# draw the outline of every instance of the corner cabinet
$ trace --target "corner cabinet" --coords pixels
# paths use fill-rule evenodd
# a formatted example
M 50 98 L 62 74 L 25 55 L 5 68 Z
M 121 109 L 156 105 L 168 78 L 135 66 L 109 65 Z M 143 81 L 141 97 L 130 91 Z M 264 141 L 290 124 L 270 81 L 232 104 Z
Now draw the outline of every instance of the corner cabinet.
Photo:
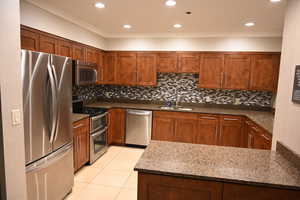
M 73 124 L 73 131 L 74 137 L 73 141 L 74 151 L 74 168 L 75 172 L 83 166 L 88 162 L 89 162 L 89 154 L 90 150 L 89 149 L 90 140 L 89 125 L 89 118 L 87 118 L 74 123 Z

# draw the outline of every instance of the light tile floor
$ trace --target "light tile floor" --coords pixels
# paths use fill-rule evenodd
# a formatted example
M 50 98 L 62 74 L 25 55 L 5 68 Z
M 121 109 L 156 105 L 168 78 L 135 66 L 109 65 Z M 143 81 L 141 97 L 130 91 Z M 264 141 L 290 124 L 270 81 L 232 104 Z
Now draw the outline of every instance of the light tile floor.
M 72 193 L 67 196 L 65 200 L 133 200 L 137 200 L 137 172 L 134 172 L 133 169 L 136 163 L 144 151 L 144 149 L 124 147 L 111 146 L 105 154 L 91 166 L 86 166 L 76 173 L 75 176 L 74 185 Z

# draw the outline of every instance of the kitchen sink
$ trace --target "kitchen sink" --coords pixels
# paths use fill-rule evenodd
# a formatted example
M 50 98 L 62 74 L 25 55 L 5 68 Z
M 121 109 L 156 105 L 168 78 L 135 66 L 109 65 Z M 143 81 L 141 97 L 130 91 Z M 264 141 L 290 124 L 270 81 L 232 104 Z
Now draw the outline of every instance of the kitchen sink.
M 160 109 L 165 110 L 173 110 L 188 111 L 192 111 L 193 109 L 192 108 L 180 107 L 172 107 L 166 106 L 163 106 L 159 107 Z

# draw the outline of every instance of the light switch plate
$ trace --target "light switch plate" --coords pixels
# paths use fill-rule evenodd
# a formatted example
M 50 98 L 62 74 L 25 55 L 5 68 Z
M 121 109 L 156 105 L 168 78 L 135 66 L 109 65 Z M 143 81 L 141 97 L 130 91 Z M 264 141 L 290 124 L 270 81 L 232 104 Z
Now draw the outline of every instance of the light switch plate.
M 19 109 L 15 109 L 13 110 L 12 111 L 12 125 L 17 126 L 15 125 L 20 125 L 21 123 L 21 111 Z

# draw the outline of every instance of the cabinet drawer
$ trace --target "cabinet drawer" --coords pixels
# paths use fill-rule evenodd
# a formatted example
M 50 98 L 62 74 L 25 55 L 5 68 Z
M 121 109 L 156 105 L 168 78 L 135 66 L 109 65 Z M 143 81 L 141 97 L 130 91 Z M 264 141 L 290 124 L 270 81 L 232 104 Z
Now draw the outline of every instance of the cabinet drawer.
M 75 132 L 76 134 L 76 130 L 84 128 L 87 129 L 89 129 L 89 118 L 85 118 L 87 119 L 83 119 L 79 121 L 73 123 L 73 129 Z

